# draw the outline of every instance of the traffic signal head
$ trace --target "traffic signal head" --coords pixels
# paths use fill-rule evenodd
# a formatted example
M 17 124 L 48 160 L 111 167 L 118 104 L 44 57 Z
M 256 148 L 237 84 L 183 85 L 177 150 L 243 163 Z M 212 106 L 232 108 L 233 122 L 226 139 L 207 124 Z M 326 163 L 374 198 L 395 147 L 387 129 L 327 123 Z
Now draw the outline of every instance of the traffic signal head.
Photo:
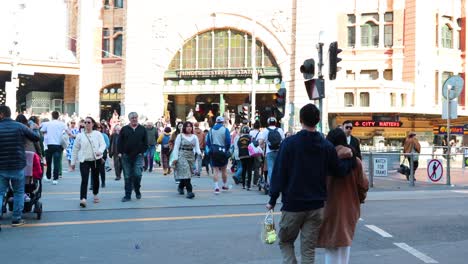
M 314 75 L 315 71 L 315 63 L 314 59 L 308 59 L 304 61 L 300 68 L 300 72 L 304 74 L 304 78 L 307 79 L 312 79 Z
M 249 120 L 250 112 L 250 105 L 248 104 L 243 104 L 241 105 L 241 109 L 239 113 L 239 114 L 242 120 Z
M 242 112 L 246 115 L 248 116 L 249 112 L 249 105 L 245 105 L 245 103 L 242 107 Z
M 337 64 L 343 59 L 339 58 L 338 59 L 338 54 L 342 52 L 342 50 L 338 48 L 338 43 L 336 42 L 331 42 L 329 48 L 329 79 L 331 80 L 335 80 L 338 69 L 338 65 Z
M 284 107 L 284 106 L 286 102 L 286 88 L 280 88 L 276 94 L 276 105 L 279 107 Z

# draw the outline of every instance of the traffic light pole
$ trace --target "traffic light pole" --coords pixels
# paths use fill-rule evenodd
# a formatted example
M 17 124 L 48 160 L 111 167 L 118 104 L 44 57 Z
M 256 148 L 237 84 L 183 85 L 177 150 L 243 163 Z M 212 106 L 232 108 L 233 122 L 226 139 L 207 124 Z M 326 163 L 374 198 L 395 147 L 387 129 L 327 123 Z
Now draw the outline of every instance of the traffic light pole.
M 319 79 L 323 79 L 322 69 L 323 65 L 323 43 L 319 42 L 316 47 L 318 51 L 318 60 L 319 58 L 318 65 L 318 77 Z M 323 119 L 323 100 L 321 97 L 319 100 L 320 121 L 320 127 L 319 132 L 323 133 L 324 126 Z
M 252 126 L 255 121 L 256 105 L 256 85 L 258 77 L 257 75 L 256 66 L 256 49 L 255 28 L 256 22 L 253 18 L 252 21 L 252 39 L 251 54 L 252 74 L 252 83 L 251 104 L 251 116 L 250 118 Z M 245 119 L 249 119 L 248 115 Z

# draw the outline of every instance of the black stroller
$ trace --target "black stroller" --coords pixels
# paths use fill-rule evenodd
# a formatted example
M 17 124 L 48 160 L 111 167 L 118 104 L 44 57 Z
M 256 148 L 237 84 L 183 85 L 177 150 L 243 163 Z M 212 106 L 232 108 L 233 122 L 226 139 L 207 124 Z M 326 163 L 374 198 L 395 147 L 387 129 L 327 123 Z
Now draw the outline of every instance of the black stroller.
M 42 214 L 42 203 L 40 200 L 42 192 L 42 167 L 39 161 L 39 163 L 36 162 L 33 166 L 41 166 L 40 174 L 32 176 L 33 172 L 27 172 L 26 173 L 27 169 L 25 169 L 25 196 L 22 198 L 25 199 L 24 204 L 23 213 L 27 213 L 32 212 L 36 214 L 36 218 L 40 221 Z M 10 182 L 10 185 L 5 194 L 0 214 L 0 216 L 7 212 L 7 208 L 9 211 L 13 211 L 14 200 L 13 197 L 13 189 Z M 37 160 L 41 160 L 38 156 Z

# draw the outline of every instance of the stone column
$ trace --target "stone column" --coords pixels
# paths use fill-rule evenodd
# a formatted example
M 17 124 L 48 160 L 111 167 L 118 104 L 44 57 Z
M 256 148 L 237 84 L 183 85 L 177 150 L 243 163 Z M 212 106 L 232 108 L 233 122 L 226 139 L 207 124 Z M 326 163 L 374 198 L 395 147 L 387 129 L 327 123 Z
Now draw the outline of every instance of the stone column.
M 125 116 L 130 112 L 136 112 L 140 115 L 146 116 L 149 120 L 154 121 L 163 115 L 164 106 L 163 89 L 164 68 L 157 63 L 163 55 L 165 49 L 163 41 L 158 41 L 155 37 L 153 23 L 157 23 L 153 20 L 154 12 L 148 12 L 148 10 L 158 10 L 156 1 L 144 0 L 139 1 L 127 1 L 127 13 L 126 28 L 124 29 L 125 49 L 125 58 L 124 62 L 125 78 L 123 85 L 124 89 L 124 102 Z M 143 35 L 142 32 L 148 32 Z
M 100 0 L 80 0 L 79 5 L 78 38 L 77 56 L 78 56 L 80 65 L 79 88 L 77 97 L 78 105 L 78 114 L 82 117 L 88 116 L 99 117 L 99 92 L 102 85 L 102 69 L 101 60 L 102 34 L 101 30 L 102 22 L 100 18 L 102 3 Z

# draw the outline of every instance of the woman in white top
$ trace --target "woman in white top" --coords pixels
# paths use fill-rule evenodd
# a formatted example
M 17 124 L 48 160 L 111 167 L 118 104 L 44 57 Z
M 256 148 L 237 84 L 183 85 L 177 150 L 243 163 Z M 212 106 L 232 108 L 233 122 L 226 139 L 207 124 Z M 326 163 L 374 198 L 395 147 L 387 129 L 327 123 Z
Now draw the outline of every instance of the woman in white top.
M 191 199 L 195 196 L 192 190 L 191 179 L 194 174 L 195 154 L 198 154 L 199 158 L 201 155 L 201 151 L 199 146 L 199 142 L 197 136 L 193 134 L 193 126 L 191 122 L 184 122 L 181 133 L 177 136 L 173 150 L 173 154 L 175 158 L 172 165 L 175 167 L 175 172 L 176 181 L 180 181 L 178 188 L 179 194 L 184 195 L 184 186 L 187 190 L 187 198 Z
M 90 117 L 86 117 L 85 122 L 85 128 L 83 133 L 78 134 L 75 140 L 72 153 L 71 164 L 71 169 L 74 170 L 76 162 L 78 161 L 80 166 L 81 181 L 80 198 L 80 205 L 82 208 L 86 207 L 87 189 L 90 170 L 93 183 L 94 204 L 99 202 L 98 194 L 99 190 L 99 169 L 103 161 L 102 159 L 106 146 L 104 139 L 101 133 L 95 130 L 96 128 L 96 123 L 94 119 Z

